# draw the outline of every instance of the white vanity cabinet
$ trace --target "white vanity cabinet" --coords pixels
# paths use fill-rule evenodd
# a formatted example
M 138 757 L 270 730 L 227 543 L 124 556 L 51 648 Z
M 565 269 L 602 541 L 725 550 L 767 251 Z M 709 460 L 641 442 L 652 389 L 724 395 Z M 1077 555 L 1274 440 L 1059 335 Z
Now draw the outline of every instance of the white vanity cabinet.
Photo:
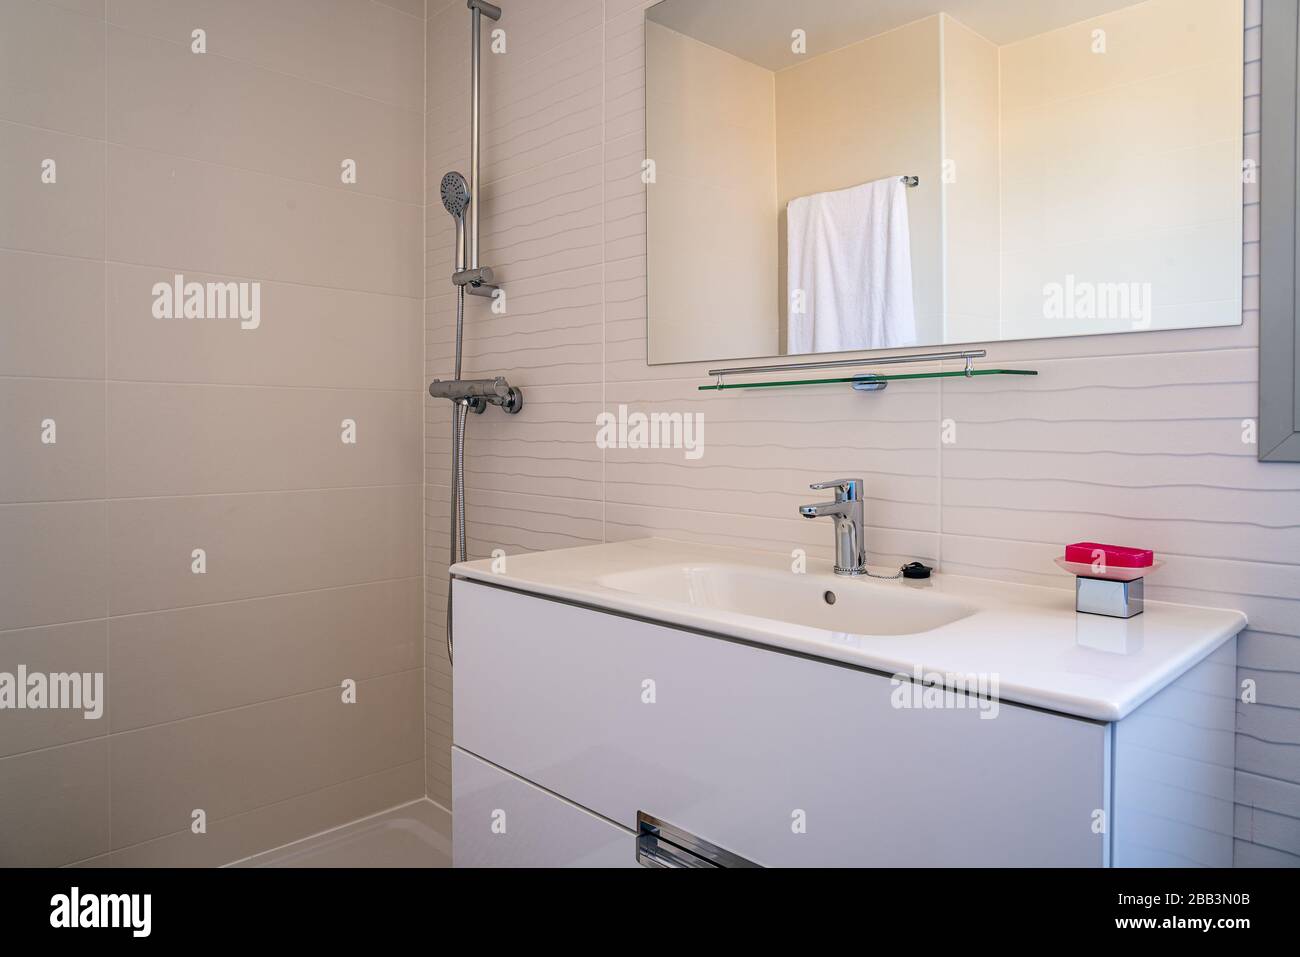
M 1092 866 L 1147 864 L 1231 864 L 1234 638 L 1122 721 L 1106 724 L 1000 700 L 996 707 L 899 707 L 898 689 L 888 674 L 616 614 L 472 581 L 455 581 L 454 850 L 457 865 L 634 864 L 639 811 L 762 866 Z M 504 834 L 492 828 L 493 815 L 506 822 Z
M 461 823 L 461 829 L 456 835 L 456 865 L 464 867 L 636 867 L 632 833 L 532 784 L 457 748 L 453 750 L 452 767 L 455 784 L 453 820 Z

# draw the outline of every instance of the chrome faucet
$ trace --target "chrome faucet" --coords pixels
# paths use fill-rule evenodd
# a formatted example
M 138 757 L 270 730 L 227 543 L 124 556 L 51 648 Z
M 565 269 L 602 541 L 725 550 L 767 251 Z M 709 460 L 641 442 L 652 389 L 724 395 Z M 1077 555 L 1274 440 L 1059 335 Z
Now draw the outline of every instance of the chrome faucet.
M 810 488 L 814 490 L 835 489 L 835 500 L 831 502 L 800 506 L 799 511 L 804 518 L 833 517 L 835 524 L 836 554 L 834 571 L 836 575 L 845 576 L 867 575 L 864 536 L 864 516 L 862 498 L 864 484 L 862 479 L 854 478 L 812 484 Z

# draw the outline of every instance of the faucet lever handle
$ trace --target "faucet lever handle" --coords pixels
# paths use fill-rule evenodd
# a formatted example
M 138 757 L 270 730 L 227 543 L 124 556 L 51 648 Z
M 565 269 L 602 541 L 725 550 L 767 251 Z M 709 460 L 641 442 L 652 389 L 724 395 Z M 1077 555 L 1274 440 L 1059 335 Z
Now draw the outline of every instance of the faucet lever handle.
M 863 491 L 864 481 L 860 478 L 847 478 L 815 483 L 809 486 L 813 490 L 836 489 L 836 501 L 852 501 L 861 499 Z

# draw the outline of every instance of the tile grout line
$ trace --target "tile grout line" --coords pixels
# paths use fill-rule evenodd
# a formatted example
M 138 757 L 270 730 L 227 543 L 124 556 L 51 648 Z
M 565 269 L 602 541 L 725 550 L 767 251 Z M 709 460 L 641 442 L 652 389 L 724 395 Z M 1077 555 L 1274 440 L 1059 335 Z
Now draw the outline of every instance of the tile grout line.
M 314 790 L 292 795 L 285 798 L 258 805 L 225 817 L 210 819 L 219 822 L 229 821 L 308 797 L 321 791 L 344 786 L 389 773 L 418 762 L 413 760 L 393 765 L 336 782 Z M 93 860 L 190 833 L 187 828 L 152 837 L 116 848 L 111 848 L 105 852 L 57 865 L 62 868 L 79 866 Z M 384 810 L 391 810 L 418 802 L 420 797 Z M 228 866 L 223 864 L 216 867 Z M 109 864 L 104 866 L 113 867 Z
M 422 208 L 421 225 L 422 238 L 421 271 L 422 286 L 421 323 L 422 342 L 421 353 L 421 367 L 423 373 L 428 360 L 428 324 L 424 314 L 428 301 L 428 181 L 428 34 L 429 0 L 423 0 L 424 17 L 421 22 L 422 38 L 421 82 L 422 86 L 421 153 Z M 428 586 L 428 448 L 428 404 L 421 392 L 421 520 L 422 524 L 420 576 L 421 580 L 421 715 L 427 715 L 429 691 L 427 590 Z M 422 721 L 421 782 L 423 793 L 428 799 L 428 732 L 427 721 Z
M 68 382 L 105 382 L 111 385 L 139 386 L 177 388 L 223 388 L 236 389 L 337 392 L 371 394 L 382 396 L 408 396 L 422 393 L 424 389 L 374 386 L 339 386 L 308 384 L 290 385 L 275 383 L 249 383 L 183 380 L 124 379 L 109 376 L 105 379 L 98 377 L 39 375 L 0 373 L 0 380 Z
M 103 617 L 98 617 L 41 622 L 0 629 L 0 641 L 17 632 L 93 623 L 102 621 L 185 612 L 189 610 L 295 597 L 333 591 L 367 588 L 387 584 L 394 584 L 420 580 L 420 574 L 415 574 L 398 577 L 375 579 L 258 595 L 254 595 L 185 605 L 177 605 L 107 614 Z
M 240 491 L 170 493 L 146 495 L 106 495 L 102 497 L 0 502 L 0 510 L 61 504 L 67 505 L 103 502 L 106 507 L 118 502 L 143 502 L 167 500 L 257 496 L 297 495 L 303 493 L 318 493 L 391 490 L 421 488 L 423 481 L 406 481 L 408 482 L 330 486 L 310 486 L 294 488 L 244 490 Z
M 415 112 L 416 107 L 405 105 L 275 68 L 250 59 L 209 51 L 205 55 L 215 57 L 228 62 L 238 64 L 253 71 L 261 71 L 293 80 L 300 83 L 374 103 L 407 113 Z M 188 43 L 127 26 L 109 19 L 106 5 L 104 24 L 105 28 L 105 46 L 107 51 L 109 30 L 114 29 L 138 38 L 149 39 L 188 50 Z
M 109 256 L 106 263 L 111 266 L 123 266 L 142 269 L 155 269 L 196 273 L 200 275 L 232 280 L 241 279 L 253 280 L 263 283 L 313 289 L 334 293 L 341 292 L 356 295 L 376 296 L 413 302 L 421 302 L 421 296 L 353 286 L 334 286 L 291 279 L 246 274 L 238 275 L 233 273 L 202 269 L 195 270 L 183 266 L 115 259 Z M 87 256 L 0 245 L 0 253 L 37 256 L 70 260 L 91 264 L 104 263 L 104 257 Z
M 0 756 L 0 763 L 10 760 L 96 741 L 102 738 L 111 744 L 112 738 L 134 735 L 172 726 L 275 704 L 291 700 L 338 690 L 339 685 L 332 683 L 327 685 L 300 690 L 248 702 L 151 722 L 134 726 L 114 729 L 110 726 L 98 734 L 84 738 L 69 740 Z M 358 679 L 358 685 L 368 682 L 394 678 L 422 672 L 422 667 L 418 666 L 382 672 Z
M 107 731 L 108 737 L 134 735 L 172 726 L 275 704 L 290 700 L 328 693 L 332 694 L 338 691 L 338 684 L 333 683 L 319 687 L 311 688 L 237 705 L 205 711 L 137 726 Z M 418 673 L 422 676 L 423 669 L 418 666 L 377 673 L 357 680 L 358 688 L 366 683 L 391 679 Z
M 109 469 L 109 431 L 110 415 L 108 402 L 110 330 L 109 313 L 109 174 L 108 144 L 109 132 L 109 53 L 108 24 L 109 0 L 103 0 L 104 19 L 103 26 L 104 77 L 103 178 L 104 189 L 103 244 L 103 347 L 104 351 L 103 382 L 103 493 L 105 497 L 103 506 L 104 556 L 108 568 L 112 569 L 111 538 L 108 499 Z M 107 760 L 107 851 L 112 851 L 113 805 L 113 744 L 110 712 L 105 744 Z M 106 682 L 112 682 L 111 653 L 111 591 L 106 574 L 104 599 L 105 609 L 104 638 Z
M 207 159 L 184 153 L 175 153 L 150 146 L 142 146 L 125 142 L 118 142 L 109 138 L 101 139 L 67 131 L 44 127 L 16 120 L 0 118 L 0 126 L 13 126 L 42 133 L 106 144 L 105 148 L 113 147 L 196 163 L 211 167 L 273 178 L 342 194 L 350 194 L 413 208 L 418 207 L 419 203 L 395 198 L 361 189 L 345 189 L 311 180 L 301 179 L 281 173 Z
M 420 14 L 413 14 L 392 3 L 385 2 L 385 0 L 369 0 L 370 3 L 381 6 L 422 23 L 423 19 L 427 19 L 427 0 L 424 0 L 425 11 L 422 18 Z

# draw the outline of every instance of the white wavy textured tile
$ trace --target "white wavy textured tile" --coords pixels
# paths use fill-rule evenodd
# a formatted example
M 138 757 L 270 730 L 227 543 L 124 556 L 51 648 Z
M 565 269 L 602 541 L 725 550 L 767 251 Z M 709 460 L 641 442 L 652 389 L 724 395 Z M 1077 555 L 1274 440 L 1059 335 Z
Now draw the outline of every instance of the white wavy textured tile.
M 698 392 L 718 362 L 646 366 L 646 261 L 643 11 L 651 0 L 537 0 L 506 11 L 510 54 L 485 57 L 483 261 L 499 268 L 511 295 L 508 316 L 490 318 L 479 302 L 466 325 L 466 368 L 477 374 L 507 374 L 535 402 L 515 421 L 494 410 L 470 422 L 468 462 L 471 555 L 654 535 L 830 558 L 828 530 L 795 514 L 810 481 L 850 471 L 868 478 L 868 544 L 873 560 L 885 565 L 917 557 L 954 572 L 1068 589 L 1072 582 L 1051 563 L 1065 542 L 1087 537 L 1153 545 L 1169 562 L 1149 583 L 1153 598 L 1243 608 L 1253 621 L 1243 641 L 1243 673 L 1286 658 L 1300 626 L 1300 466 L 1259 464 L 1242 438 L 1243 421 L 1256 415 L 1259 241 L 1258 190 L 1246 187 L 1242 326 L 985 344 L 997 365 L 1039 369 L 1038 379 L 899 383 L 875 397 L 835 387 L 737 394 Z M 467 122 L 463 11 L 455 3 L 437 15 L 451 28 L 430 47 L 426 147 L 427 243 L 426 372 L 446 375 L 452 346 L 451 230 L 435 195 L 442 171 L 466 163 Z M 426 403 L 427 738 L 430 794 L 449 800 L 450 682 L 443 651 L 449 426 L 443 406 Z M 1248 775 L 1300 790 L 1300 691 L 1289 677 L 1271 686 L 1272 704 L 1239 708 L 1237 802 L 1294 820 L 1298 805 L 1240 783 Z M 598 449 L 593 415 L 622 405 L 645 411 L 703 412 L 705 454 L 691 461 L 678 450 Z M 1238 834 L 1237 863 L 1300 863 L 1300 843 L 1285 826 L 1271 826 L 1266 847 Z M 1245 156 L 1258 157 L 1258 88 L 1247 68 Z M 1246 62 L 1259 60 L 1257 26 L 1247 32 Z M 957 442 L 939 442 L 944 419 L 956 424 Z M 1246 24 L 1259 24 L 1260 0 L 1247 0 Z

